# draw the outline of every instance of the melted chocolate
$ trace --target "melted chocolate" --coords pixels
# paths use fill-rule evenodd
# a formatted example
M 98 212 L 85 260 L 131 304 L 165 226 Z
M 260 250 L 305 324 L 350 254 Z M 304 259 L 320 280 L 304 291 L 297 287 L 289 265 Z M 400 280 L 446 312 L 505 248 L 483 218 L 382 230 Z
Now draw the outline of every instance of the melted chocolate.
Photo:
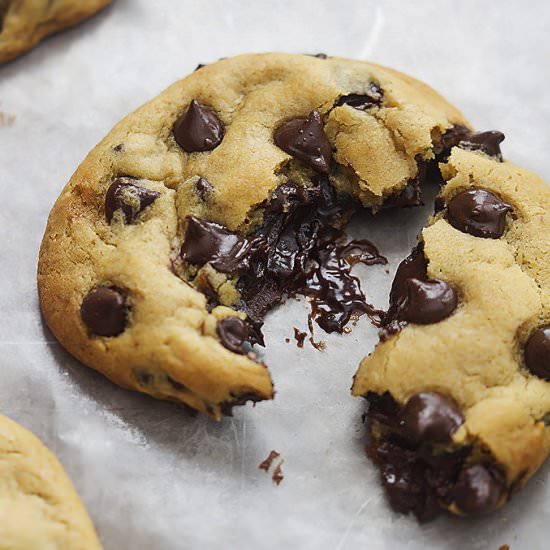
M 505 230 L 507 213 L 513 210 L 512 206 L 506 203 L 493 193 L 483 189 L 471 189 L 462 192 L 455 196 L 449 201 L 447 209 L 447 217 L 450 224 L 460 231 L 479 237 L 496 239 L 502 236 Z
M 320 112 L 312 111 L 307 118 L 301 117 L 289 120 L 281 124 L 274 132 L 274 141 L 277 146 L 290 155 L 309 164 L 314 170 L 322 174 L 328 174 L 332 155 L 332 147 L 324 131 L 322 124 Z
M 340 97 L 337 101 L 335 105 L 336 106 L 348 105 L 358 110 L 366 110 L 373 107 L 381 105 L 383 98 L 383 91 L 375 82 L 370 82 L 367 91 L 363 94 L 350 94 Z
M 252 329 L 249 336 L 249 342 L 263 344 L 261 328 L 265 314 L 286 297 L 301 294 L 311 297 L 313 314 L 318 324 L 328 332 L 341 332 L 352 316 L 365 313 L 379 325 L 383 314 L 367 303 L 358 279 L 351 275 L 351 266 L 359 262 L 369 265 L 386 262 L 372 243 L 365 241 L 355 241 L 339 246 L 334 243 L 341 234 L 333 228 L 340 226 L 355 207 L 349 198 L 338 197 L 327 178 L 319 176 L 306 188 L 290 182 L 279 187 L 265 207 L 263 224 L 250 236 L 244 237 L 231 232 L 216 223 L 192 217 L 188 218 L 187 230 L 181 252 L 184 261 L 199 266 L 209 263 L 218 271 L 239 277 L 237 287 L 241 295 L 241 308 L 247 315 Z
M 294 337 L 297 343 L 297 347 L 302 348 L 303 348 L 305 340 L 306 336 L 307 338 L 307 333 L 305 332 L 300 331 L 297 327 L 293 327 L 294 331 Z
M 488 131 L 484 132 L 471 133 L 458 143 L 460 148 L 473 151 L 477 151 L 478 150 L 502 162 L 502 155 L 500 147 L 500 144 L 505 138 L 504 134 L 499 131 Z
M 173 129 L 173 134 L 176 141 L 180 147 L 188 153 L 210 151 L 217 147 L 222 141 L 224 134 L 224 125 L 214 112 L 210 109 L 202 105 L 195 100 L 192 100 L 186 112 L 175 123 Z
M 249 333 L 249 327 L 244 321 L 237 317 L 232 316 L 223 319 L 217 322 L 217 333 L 220 338 L 221 342 L 226 348 L 235 353 L 241 354 L 245 354 L 245 351 L 243 347 L 244 343 L 247 341 Z
M 535 331 L 529 338 L 525 346 L 524 353 L 526 366 L 531 373 L 547 381 L 550 381 L 550 326 L 546 326 Z

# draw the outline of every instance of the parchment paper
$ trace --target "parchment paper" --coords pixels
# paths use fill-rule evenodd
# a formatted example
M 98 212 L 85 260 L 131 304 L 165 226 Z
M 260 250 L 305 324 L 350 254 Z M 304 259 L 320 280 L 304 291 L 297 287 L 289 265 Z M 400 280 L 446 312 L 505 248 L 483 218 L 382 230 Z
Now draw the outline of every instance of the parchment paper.
M 276 50 L 332 54 L 373 60 L 410 73 L 426 81 L 458 105 L 479 129 L 500 129 L 508 135 L 503 147 L 506 156 L 550 179 L 550 103 L 548 93 L 550 3 L 541 0 L 485 2 L 473 0 L 406 1 L 360 0 L 241 1 L 233 0 L 116 0 L 114 5 L 80 27 L 52 38 L 28 55 L 0 69 L 0 234 L 0 411 L 31 429 L 59 456 L 87 506 L 106 549 L 313 549 L 496 549 L 507 542 L 513 550 L 548 548 L 550 510 L 549 467 L 545 465 L 522 493 L 500 512 L 478 521 L 444 518 L 420 527 L 413 519 L 395 516 L 386 505 L 376 471 L 363 453 L 362 401 L 349 396 L 352 377 L 358 363 L 376 342 L 376 331 L 364 317 L 349 336 L 315 335 L 328 343 L 324 352 L 286 342 L 294 327 L 306 328 L 306 300 L 289 303 L 268 317 L 266 358 L 278 389 L 275 401 L 241 409 L 218 424 L 203 417 L 192 418 L 177 407 L 120 389 L 74 360 L 57 344 L 40 319 L 35 284 L 37 252 L 51 205 L 81 160 L 120 118 L 193 69 L 196 64 L 243 52 Z M 378 216 L 375 224 L 368 215 L 354 221 L 352 236 L 371 238 L 391 260 L 389 267 L 358 268 L 366 292 L 376 305 L 383 307 L 397 262 L 407 254 L 428 210 Z M 257 466 L 273 448 L 282 453 L 284 478 L 279 487 Z

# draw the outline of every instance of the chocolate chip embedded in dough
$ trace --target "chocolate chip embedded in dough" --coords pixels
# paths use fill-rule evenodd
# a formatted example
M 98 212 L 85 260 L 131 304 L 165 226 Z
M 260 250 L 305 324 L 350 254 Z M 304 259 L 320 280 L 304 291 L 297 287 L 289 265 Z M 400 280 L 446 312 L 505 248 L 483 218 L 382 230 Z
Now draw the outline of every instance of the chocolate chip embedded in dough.
M 500 147 L 500 143 L 505 139 L 505 135 L 499 131 L 488 131 L 484 132 L 471 133 L 458 143 L 460 148 L 473 151 L 481 151 L 490 156 L 502 162 L 502 155 Z
M 221 142 L 223 138 L 225 129 L 223 123 L 212 110 L 202 105 L 195 100 L 192 100 L 185 114 L 180 117 L 174 125 L 173 130 L 174 137 L 179 146 L 188 153 L 210 151 L 216 148 Z
M 115 212 L 120 209 L 124 216 L 126 223 L 133 223 L 140 212 L 153 203 L 156 199 L 160 197 L 160 193 L 153 191 L 141 186 L 137 185 L 132 178 L 122 177 L 115 180 L 109 187 L 105 196 L 105 215 L 108 223 L 111 223 Z
M 220 408 L 223 415 L 228 416 L 233 416 L 232 407 L 245 405 L 248 401 L 252 401 L 254 404 L 258 402 L 262 401 L 266 398 L 256 393 L 252 392 L 246 392 L 239 395 L 234 396 L 229 400 L 221 404 Z
M 506 214 L 512 211 L 513 207 L 503 201 L 497 196 L 491 192 L 483 189 L 471 189 L 458 194 L 449 201 L 447 217 L 450 224 L 459 230 L 481 238 L 498 238 L 503 235 L 506 225 Z
M 358 110 L 362 110 L 363 111 L 381 104 L 383 99 L 383 91 L 375 82 L 370 82 L 367 91 L 363 94 L 350 94 L 342 96 L 336 101 L 336 106 L 348 105 Z
M 457 403 L 451 397 L 435 392 L 420 392 L 410 397 L 399 413 L 399 424 L 405 434 L 415 441 L 426 441 L 442 443 L 449 442 L 453 433 L 463 424 L 464 418 Z
M 446 318 L 456 309 L 458 302 L 458 296 L 456 290 L 450 285 L 444 281 L 437 279 L 431 279 L 423 280 L 411 278 L 404 281 L 407 288 L 407 294 L 405 298 L 397 307 L 397 318 L 408 322 L 422 324 L 430 324 L 438 322 Z
M 332 150 L 331 145 L 325 133 L 322 124 L 320 112 L 314 111 L 307 117 L 300 117 L 289 120 L 283 123 L 275 130 L 274 137 L 275 144 L 280 148 L 292 156 L 307 163 L 315 170 L 323 174 L 328 174 L 332 155 Z
M 197 194 L 202 201 L 207 201 L 210 197 L 214 189 L 207 179 L 200 177 L 196 183 L 195 187 Z
M 468 515 L 478 515 L 490 512 L 495 509 L 504 491 L 504 482 L 497 473 L 493 473 L 485 466 L 481 464 L 474 464 L 465 467 L 460 474 L 456 483 L 450 495 L 461 512 Z
M 527 341 L 524 351 L 525 362 L 528 369 L 531 373 L 547 381 L 550 381 L 550 325 L 534 331 Z
M 184 261 L 199 266 L 209 263 L 217 270 L 224 273 L 232 273 L 245 266 L 254 241 L 238 235 L 229 231 L 219 224 L 189 215 L 184 241 L 181 250 L 181 256 Z
M 217 322 L 216 330 L 221 342 L 226 348 L 235 353 L 243 354 L 246 352 L 243 348 L 244 343 L 247 341 L 249 334 L 249 327 L 244 321 L 237 317 L 234 316 L 225 318 Z
M 98 287 L 90 291 L 85 297 L 82 302 L 80 310 L 81 318 L 84 323 L 92 335 L 112 337 L 118 335 L 126 329 L 128 309 L 126 303 L 126 296 L 120 289 L 112 287 Z

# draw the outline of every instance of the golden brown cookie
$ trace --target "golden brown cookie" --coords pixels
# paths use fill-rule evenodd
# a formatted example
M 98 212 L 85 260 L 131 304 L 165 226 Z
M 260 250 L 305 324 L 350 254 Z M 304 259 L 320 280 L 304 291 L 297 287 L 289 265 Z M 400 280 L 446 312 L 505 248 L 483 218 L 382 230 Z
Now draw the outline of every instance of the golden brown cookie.
M 84 507 L 62 467 L 50 451 L 32 434 L 21 426 L 5 417 L 0 416 L 0 550 L 100 550 L 101 546 L 91 522 Z
M 448 145 L 449 130 L 466 123 L 460 113 L 424 84 L 384 67 L 352 60 L 283 54 L 242 55 L 201 68 L 119 123 L 82 163 L 52 209 L 40 253 L 38 282 L 42 309 L 49 327 L 68 351 L 118 384 L 163 399 L 177 400 L 216 418 L 236 404 L 273 398 L 273 389 L 268 369 L 258 361 L 246 342 L 262 342 L 261 327 L 263 315 L 286 296 L 306 290 L 316 300 L 318 323 L 327 331 L 342 330 L 353 313 L 377 314 L 369 309 L 356 278 L 351 275 L 349 257 L 355 250 L 355 261 L 381 262 L 376 250 L 364 243 L 334 246 L 337 231 L 359 204 L 376 210 L 386 204 L 417 205 L 419 186 L 427 168 Z
M 0 0 L 0 64 L 10 61 L 22 53 L 32 48 L 47 36 L 69 27 L 73 26 L 87 18 L 112 1 L 113 0 Z

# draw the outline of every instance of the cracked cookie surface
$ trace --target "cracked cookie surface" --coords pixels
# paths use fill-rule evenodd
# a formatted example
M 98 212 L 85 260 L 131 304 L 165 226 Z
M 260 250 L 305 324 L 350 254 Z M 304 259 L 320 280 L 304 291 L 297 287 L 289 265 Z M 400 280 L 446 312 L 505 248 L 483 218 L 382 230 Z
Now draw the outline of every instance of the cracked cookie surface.
M 236 404 L 273 398 L 273 386 L 267 370 L 246 347 L 245 341 L 260 341 L 261 316 L 283 298 L 283 290 L 298 283 L 312 260 L 327 264 L 312 275 L 311 283 L 321 295 L 342 271 L 342 260 L 332 253 L 331 234 L 347 222 L 350 205 L 379 209 L 389 199 L 407 203 L 409 189 L 415 190 L 423 170 L 446 146 L 443 137 L 455 125 L 467 125 L 461 114 L 427 86 L 403 74 L 367 62 L 284 54 L 243 55 L 201 68 L 119 123 L 85 160 L 62 193 L 50 215 L 41 250 L 38 277 L 41 306 L 48 325 L 67 350 L 120 385 L 160 398 L 179 401 L 217 418 Z M 348 275 L 335 288 L 345 296 L 353 288 L 352 307 L 361 307 L 362 294 Z M 327 310 L 326 327 L 341 327 L 351 310 L 343 310 L 336 320 Z M 375 249 L 369 249 L 364 261 L 379 262 Z M 251 293 L 250 281 L 267 283 Z
M 77 24 L 87 18 L 112 1 L 113 0 L 0 0 L 0 64 L 7 62 L 33 47 L 46 37 L 59 31 Z
M 101 546 L 98 540 L 93 526 L 84 507 L 62 467 L 50 451 L 32 434 L 21 426 L 5 417 L 0 417 L 0 549 L 13 550 L 100 550 Z

